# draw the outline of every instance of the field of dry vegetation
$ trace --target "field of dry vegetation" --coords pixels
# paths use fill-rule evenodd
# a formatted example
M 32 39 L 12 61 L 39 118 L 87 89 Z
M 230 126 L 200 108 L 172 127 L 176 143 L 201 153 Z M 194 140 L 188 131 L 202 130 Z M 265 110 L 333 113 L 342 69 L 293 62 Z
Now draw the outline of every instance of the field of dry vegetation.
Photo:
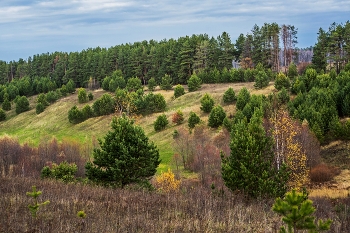
M 137 124 L 141 125 L 150 139 L 155 142 L 160 150 L 162 162 L 159 170 L 164 171 L 171 166 L 177 178 L 182 180 L 179 191 L 167 193 L 156 191 L 148 191 L 132 186 L 122 189 L 111 189 L 84 184 L 84 182 L 67 184 L 57 181 L 39 179 L 41 168 L 53 162 L 68 161 L 78 164 L 78 176 L 84 177 L 84 165 L 91 155 L 93 148 L 98 146 L 97 139 L 102 137 L 109 128 L 109 123 L 112 116 L 93 118 L 77 125 L 68 124 L 66 112 L 77 102 L 76 96 L 69 96 L 48 107 L 43 113 L 36 115 L 34 109 L 17 116 L 11 116 L 10 120 L 0 124 L 3 131 L 0 135 L 7 133 L 13 137 L 1 136 L 0 145 L 3 159 L 0 163 L 0 233 L 35 232 L 189 232 L 277 232 L 282 223 L 280 217 L 271 210 L 274 200 L 270 199 L 255 200 L 243 198 L 242 193 L 233 193 L 223 186 L 220 170 L 221 162 L 219 150 L 229 153 L 229 134 L 223 130 L 211 129 L 207 127 L 199 127 L 189 135 L 186 121 L 181 125 L 171 125 L 161 132 L 155 133 L 153 129 L 153 123 L 159 113 L 137 119 Z M 314 202 L 317 218 L 329 218 L 333 220 L 330 232 L 350 232 L 350 174 L 349 147 L 347 143 L 338 141 L 322 147 L 320 155 L 324 163 L 312 171 L 315 179 L 321 182 L 313 182 L 309 190 L 309 196 Z M 173 99 L 173 91 L 155 90 L 164 95 L 168 106 L 166 113 L 168 119 L 176 110 L 181 109 L 186 119 L 191 110 L 196 112 L 205 123 L 209 115 L 200 112 L 200 97 L 209 92 L 218 103 L 222 104 L 222 94 L 231 86 L 237 94 L 243 85 L 256 94 L 268 94 L 274 90 L 273 84 L 262 90 L 253 90 L 253 82 L 243 84 L 225 84 L 203 85 L 199 91 Z M 39 208 L 37 219 L 32 217 L 27 206 L 34 201 L 25 194 L 31 191 L 32 185 L 42 192 L 38 202 L 49 200 L 49 204 Z M 197 157 L 191 158 L 186 166 L 193 172 L 186 172 L 174 154 L 186 145 L 192 145 L 184 149 L 195 150 Z M 234 114 L 235 109 L 233 105 L 224 106 L 227 115 Z M 181 140 L 174 141 L 172 135 L 175 129 L 181 134 Z M 78 211 L 85 211 L 86 218 L 77 217 Z M 94 91 L 95 98 L 102 95 L 103 91 Z M 326 183 L 322 178 L 329 176 Z

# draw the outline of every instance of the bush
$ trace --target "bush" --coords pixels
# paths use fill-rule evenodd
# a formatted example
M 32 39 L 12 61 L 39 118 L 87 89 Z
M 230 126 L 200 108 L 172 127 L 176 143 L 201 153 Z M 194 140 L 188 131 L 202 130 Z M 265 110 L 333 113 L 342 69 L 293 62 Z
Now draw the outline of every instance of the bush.
M 2 121 L 6 120 L 6 114 L 4 110 L 0 108 L 0 121 Z
M 274 85 L 277 90 L 281 90 L 283 87 L 288 90 L 290 88 L 291 84 L 289 78 L 284 75 L 283 73 L 279 73 L 276 78 L 275 83 Z
M 266 73 L 265 71 L 258 71 L 255 78 L 255 82 L 254 87 L 258 89 L 261 89 L 268 86 L 269 82 L 269 78 Z
M 84 103 L 88 102 L 87 92 L 86 92 L 85 88 L 79 88 L 78 93 L 78 99 L 79 103 Z
M 51 165 L 51 169 L 48 165 L 44 167 L 41 172 L 41 178 L 51 178 L 65 182 L 65 183 L 72 182 L 75 180 L 75 175 L 78 169 L 77 165 L 74 163 L 69 164 L 68 162 L 64 161 L 65 162 L 61 162 L 58 166 L 55 162 Z
M 235 93 L 233 89 L 233 88 L 230 87 L 230 88 L 226 90 L 223 96 L 223 102 L 227 104 L 233 103 L 236 99 Z
M 172 121 L 173 123 L 178 125 L 182 123 L 184 121 L 184 117 L 182 112 L 183 111 L 179 110 L 173 114 L 172 117 Z
M 74 81 L 70 79 L 66 85 L 67 90 L 68 94 L 69 92 L 70 94 L 75 92 L 75 85 Z
M 83 121 L 84 119 L 82 112 L 79 110 L 77 106 L 75 106 L 71 108 L 68 112 L 68 118 L 69 122 L 73 124 L 77 124 Z
M 334 177 L 340 173 L 340 170 L 337 168 L 323 164 L 319 164 L 311 169 L 310 172 L 310 180 L 313 182 L 321 182 L 319 183 L 331 181 Z
M 106 134 L 103 141 L 99 139 L 100 148 L 94 150 L 93 155 L 94 161 L 86 163 L 86 176 L 91 180 L 101 185 L 123 187 L 131 183 L 145 184 L 149 184 L 148 181 L 156 172 L 156 170 L 160 162 L 159 157 L 159 151 L 153 142 L 149 142 L 149 140 L 140 126 L 134 125 L 134 121 L 131 120 L 124 115 L 121 117 L 112 119 L 112 130 Z
M 161 114 L 163 115 L 158 116 L 155 122 L 154 123 L 154 127 L 155 131 L 159 131 L 163 129 L 165 129 L 165 128 L 168 124 L 169 123 L 165 114 Z
M 278 100 L 281 104 L 286 104 L 290 101 L 290 97 L 287 91 L 283 86 L 282 89 L 278 92 L 277 96 Z
M 174 91 L 174 97 L 177 98 L 185 94 L 185 90 L 183 86 L 179 84 L 175 86 Z
M 6 111 L 12 110 L 11 109 L 11 102 L 9 100 L 9 96 L 6 92 L 4 95 L 4 100 L 2 104 L 2 109 Z
M 81 111 L 82 113 L 83 120 L 85 120 L 89 118 L 93 117 L 94 113 L 93 115 L 93 111 L 91 107 L 89 106 L 91 105 L 86 104 L 82 109 Z
M 148 83 L 147 87 L 148 85 L 148 90 L 150 91 L 154 91 L 156 86 L 157 86 L 157 84 L 154 78 L 153 77 L 149 79 Z
M 94 96 L 91 92 L 88 94 L 88 97 L 89 101 L 93 100 Z
M 197 90 L 201 88 L 202 81 L 196 74 L 192 74 L 190 78 L 189 78 L 187 82 L 188 86 L 189 93 L 190 92 L 192 92 Z
M 209 94 L 205 93 L 205 95 L 201 98 L 200 103 L 201 101 L 201 105 L 200 109 L 204 112 L 206 113 L 210 113 L 210 112 L 214 106 L 215 103 L 214 100 Z
M 60 98 L 59 93 L 60 92 L 54 91 L 50 91 L 46 94 L 46 98 L 49 103 L 53 103 L 59 99 Z
M 163 172 L 158 176 L 156 176 L 156 183 L 155 185 L 156 187 L 159 191 L 168 193 L 171 192 L 178 191 L 180 187 L 181 181 L 182 180 L 178 180 L 175 178 L 175 174 L 169 168 L 167 172 Z
M 195 113 L 191 111 L 189 115 L 188 123 L 188 127 L 192 129 L 196 126 L 195 125 L 199 124 L 200 122 L 200 117 Z
M 236 107 L 237 109 L 242 111 L 247 103 L 250 101 L 250 94 L 248 90 L 246 89 L 248 88 L 243 87 L 239 92 L 237 98 Z
M 41 103 L 37 103 L 36 108 L 36 114 L 40 114 L 41 113 L 45 110 L 45 106 Z
M 115 102 L 111 96 L 112 95 L 106 94 L 105 94 L 102 96 L 94 102 L 92 107 L 93 109 L 94 114 L 97 116 L 108 115 L 114 112 L 115 110 Z
M 108 76 L 104 78 L 102 82 L 102 89 L 106 91 L 109 91 L 109 86 L 111 79 L 112 78 Z
M 166 74 L 164 75 L 166 76 L 162 77 L 161 85 L 160 83 L 160 88 L 163 90 L 170 90 L 172 89 L 172 85 L 171 81 L 172 81 L 170 76 Z
M 208 126 L 215 128 L 221 126 L 226 116 L 226 114 L 223 108 L 219 105 L 217 106 L 216 106 L 211 110 L 208 121 Z
M 132 77 L 134 78 L 130 78 L 127 82 L 126 88 L 129 92 L 136 91 L 139 89 L 142 89 L 142 84 L 140 79 L 136 77 Z
M 21 113 L 29 110 L 29 103 L 28 99 L 24 96 L 20 97 L 19 97 L 16 103 L 16 113 L 19 114 Z

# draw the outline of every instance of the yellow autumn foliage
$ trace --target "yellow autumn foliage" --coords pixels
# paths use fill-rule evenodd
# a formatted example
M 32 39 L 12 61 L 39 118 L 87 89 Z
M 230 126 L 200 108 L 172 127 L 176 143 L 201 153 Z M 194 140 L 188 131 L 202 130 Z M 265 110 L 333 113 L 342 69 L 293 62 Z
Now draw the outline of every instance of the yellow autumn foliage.
M 158 176 L 156 176 L 156 186 L 159 191 L 166 192 L 166 193 L 174 191 L 178 191 L 180 187 L 181 181 L 182 180 L 178 180 L 175 178 L 175 174 L 171 171 L 170 167 L 167 172 L 163 172 Z
M 294 137 L 300 133 L 300 128 L 290 117 L 286 110 L 279 110 L 274 116 L 271 120 L 273 125 L 273 129 L 272 133 L 274 138 L 275 144 L 275 162 L 278 170 L 282 163 L 286 163 L 288 167 L 290 172 L 290 177 L 288 185 L 290 189 L 294 189 L 299 190 L 309 182 L 309 170 L 307 166 L 307 157 L 301 145 Z

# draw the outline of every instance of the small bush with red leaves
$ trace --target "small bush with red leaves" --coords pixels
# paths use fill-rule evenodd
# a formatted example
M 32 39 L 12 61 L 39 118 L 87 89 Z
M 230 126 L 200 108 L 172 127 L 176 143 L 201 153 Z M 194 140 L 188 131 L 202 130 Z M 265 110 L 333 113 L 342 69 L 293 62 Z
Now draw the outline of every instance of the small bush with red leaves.
M 312 182 L 326 182 L 331 180 L 337 175 L 341 172 L 340 171 L 338 168 L 334 167 L 324 164 L 319 164 L 311 169 L 310 172 L 310 178 Z
M 179 110 L 173 114 L 172 117 L 172 121 L 173 123 L 178 125 L 182 123 L 184 121 L 184 117 L 182 112 L 183 111 Z

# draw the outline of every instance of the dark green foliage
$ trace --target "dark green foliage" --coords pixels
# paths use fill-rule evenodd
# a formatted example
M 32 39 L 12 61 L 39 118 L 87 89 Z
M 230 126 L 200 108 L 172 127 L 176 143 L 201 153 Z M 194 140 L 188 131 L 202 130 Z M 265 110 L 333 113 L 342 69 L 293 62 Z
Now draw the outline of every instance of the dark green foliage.
M 149 92 L 150 91 L 154 91 L 156 86 L 157 86 L 157 84 L 154 78 L 153 77 L 148 80 L 148 86 L 147 84 L 148 87 Z
M 280 232 L 290 232 L 288 233 L 298 232 L 301 230 L 309 230 L 309 232 L 317 232 L 329 230 L 332 222 L 329 218 L 326 221 L 320 220 L 316 223 L 313 215 L 316 209 L 313 206 L 313 201 L 309 200 L 306 193 L 301 193 L 294 190 L 287 193 L 283 199 L 279 198 L 276 199 L 273 205 L 272 210 L 282 216 L 283 222 L 287 225 L 287 229 L 283 226 L 281 227 Z
M 102 96 L 94 102 L 92 107 L 93 111 L 96 116 L 108 115 L 114 112 L 115 110 L 115 102 L 111 96 L 112 95 L 106 94 L 105 94 Z
M 228 156 L 222 155 L 222 176 L 226 186 L 233 191 L 238 190 L 243 191 L 243 193 L 254 198 L 267 196 L 274 197 L 283 196 L 287 188 L 286 184 L 288 179 L 288 174 L 284 165 L 279 171 L 273 166 L 274 156 L 272 145 L 272 138 L 266 135 L 266 133 L 262 125 L 262 110 L 256 110 L 249 124 L 245 120 L 241 120 L 232 126 L 230 148 L 232 153 Z
M 174 97 L 177 98 L 185 94 L 185 90 L 183 86 L 179 84 L 175 86 L 174 91 Z
M 39 103 L 45 107 L 49 106 L 49 102 L 47 100 L 46 94 L 41 93 L 41 94 L 38 95 L 36 102 L 39 104 Z
M 168 124 L 169 123 L 167 118 L 165 114 L 161 114 L 163 115 L 159 115 L 154 123 L 154 127 L 155 131 L 159 131 L 165 129 L 165 128 Z
M 237 98 L 236 107 L 237 109 L 242 111 L 245 106 L 250 100 L 250 94 L 248 90 L 246 89 L 248 88 L 243 87 L 239 92 Z
M 296 78 L 297 76 L 298 78 L 298 72 L 296 64 L 294 64 L 293 62 L 289 65 L 287 73 L 288 78 L 292 80 Z
M 126 83 L 125 79 L 121 76 L 117 76 L 112 79 L 115 81 L 116 87 L 114 90 L 113 93 L 116 89 L 117 88 L 125 89 L 124 88 L 126 87 Z M 112 91 L 111 89 L 110 91 Z
M 88 98 L 87 93 L 85 88 L 79 88 L 78 93 L 78 102 L 80 103 L 84 103 L 88 102 Z
M 142 84 L 140 79 L 136 77 L 134 77 L 129 79 L 128 79 L 127 83 L 126 88 L 129 92 L 136 91 L 139 89 L 142 89 Z
M 216 105 L 211 111 L 209 115 L 208 124 L 209 127 L 215 128 L 221 126 L 226 116 L 226 114 L 223 108 L 219 105 Z
M 201 88 L 202 81 L 196 74 L 192 74 L 190 78 L 187 80 L 188 90 L 189 92 L 193 92 Z
M 50 91 L 46 94 L 46 98 L 49 103 L 53 103 L 59 99 L 59 97 L 58 92 L 54 91 Z
M 277 96 L 279 103 L 283 104 L 287 104 L 289 102 L 290 98 L 288 91 L 283 87 L 282 88 L 278 93 Z
M 108 76 L 104 78 L 102 84 L 102 89 L 106 91 L 109 91 L 109 87 L 111 79 L 112 78 Z
M 201 98 L 200 103 L 201 101 L 201 105 L 200 109 L 204 112 L 206 113 L 210 113 L 210 112 L 214 106 L 215 103 L 213 98 L 207 93 L 205 93 L 205 95 Z
M 231 132 L 234 121 L 233 123 L 233 119 L 230 119 L 230 118 L 226 116 L 223 121 L 222 124 L 224 128 L 225 128 L 230 132 Z
M 164 111 L 166 108 L 166 102 L 164 96 L 159 93 L 157 94 L 150 93 L 146 95 L 145 95 L 142 101 L 144 107 L 139 109 L 138 108 L 139 112 L 147 114 L 151 113 L 160 112 Z
M 233 102 L 237 100 L 236 99 L 235 93 L 233 89 L 234 88 L 229 87 L 231 88 L 228 88 L 225 92 L 223 96 L 223 102 L 227 104 L 235 103 Z
M 261 89 L 268 86 L 269 82 L 269 78 L 266 73 L 265 71 L 260 71 L 260 70 L 256 73 L 255 78 L 255 82 L 254 87 L 258 89 Z
M 71 94 L 75 92 L 75 84 L 73 80 L 71 78 L 66 85 L 67 91 L 70 95 Z
M 50 168 L 49 166 L 45 166 L 41 171 L 41 178 L 45 179 L 46 178 L 50 178 L 54 179 L 59 180 L 65 183 L 73 182 L 75 179 L 75 175 L 78 169 L 77 165 L 74 163 L 69 164 L 68 162 L 64 161 L 58 165 L 54 163 L 53 163 Z
M 90 105 L 86 104 L 82 109 L 81 111 L 83 119 L 85 120 L 89 118 L 93 117 L 94 114 L 92 109 Z
M 283 73 L 279 73 L 276 78 L 275 80 L 275 84 L 274 85 L 277 90 L 282 90 L 280 89 L 284 88 L 288 90 L 289 89 L 291 84 L 290 85 L 290 81 L 289 78 L 284 75 Z
M 160 88 L 163 90 L 171 90 L 172 88 L 172 81 L 170 76 L 166 74 L 164 77 L 163 76 L 160 84 Z
M 195 113 L 191 111 L 189 115 L 188 122 L 188 127 L 191 129 L 193 129 L 195 126 L 196 125 L 200 123 L 200 117 Z
M 93 162 L 88 162 L 85 167 L 86 169 L 86 176 L 91 180 L 101 185 L 123 187 L 131 183 L 143 183 L 148 181 L 156 172 L 156 170 L 160 162 L 159 157 L 159 152 L 153 142 L 149 142 L 149 140 L 140 126 L 134 125 L 134 122 L 124 115 L 118 118 L 113 118 L 111 124 L 112 130 L 105 135 L 104 140 L 99 140 L 100 148 L 94 149 L 93 156 Z
M 247 82 L 253 82 L 254 80 L 254 71 L 250 69 L 246 69 L 244 72 L 244 81 Z
M 29 110 L 29 103 L 28 99 L 24 96 L 20 96 L 22 97 L 19 97 L 16 103 L 16 113 L 19 114 L 21 113 Z
M 12 110 L 11 109 L 11 102 L 9 100 L 9 96 L 6 92 L 4 95 L 4 100 L 2 104 L 2 109 L 6 111 Z
M 84 121 L 83 113 L 79 110 L 77 106 L 75 106 L 71 108 L 68 112 L 68 118 L 69 122 L 73 124 L 77 124 L 83 121 Z
M 89 101 L 93 100 L 94 96 L 90 91 L 88 95 L 88 99 Z
M 67 88 L 65 84 L 63 84 L 60 89 L 60 91 L 62 96 L 67 96 L 68 92 Z
M 36 114 L 40 114 L 41 113 L 45 110 L 46 107 L 40 102 L 38 104 L 37 102 L 36 109 Z
M 5 121 L 6 119 L 6 114 L 4 110 L 0 108 L 0 121 Z

